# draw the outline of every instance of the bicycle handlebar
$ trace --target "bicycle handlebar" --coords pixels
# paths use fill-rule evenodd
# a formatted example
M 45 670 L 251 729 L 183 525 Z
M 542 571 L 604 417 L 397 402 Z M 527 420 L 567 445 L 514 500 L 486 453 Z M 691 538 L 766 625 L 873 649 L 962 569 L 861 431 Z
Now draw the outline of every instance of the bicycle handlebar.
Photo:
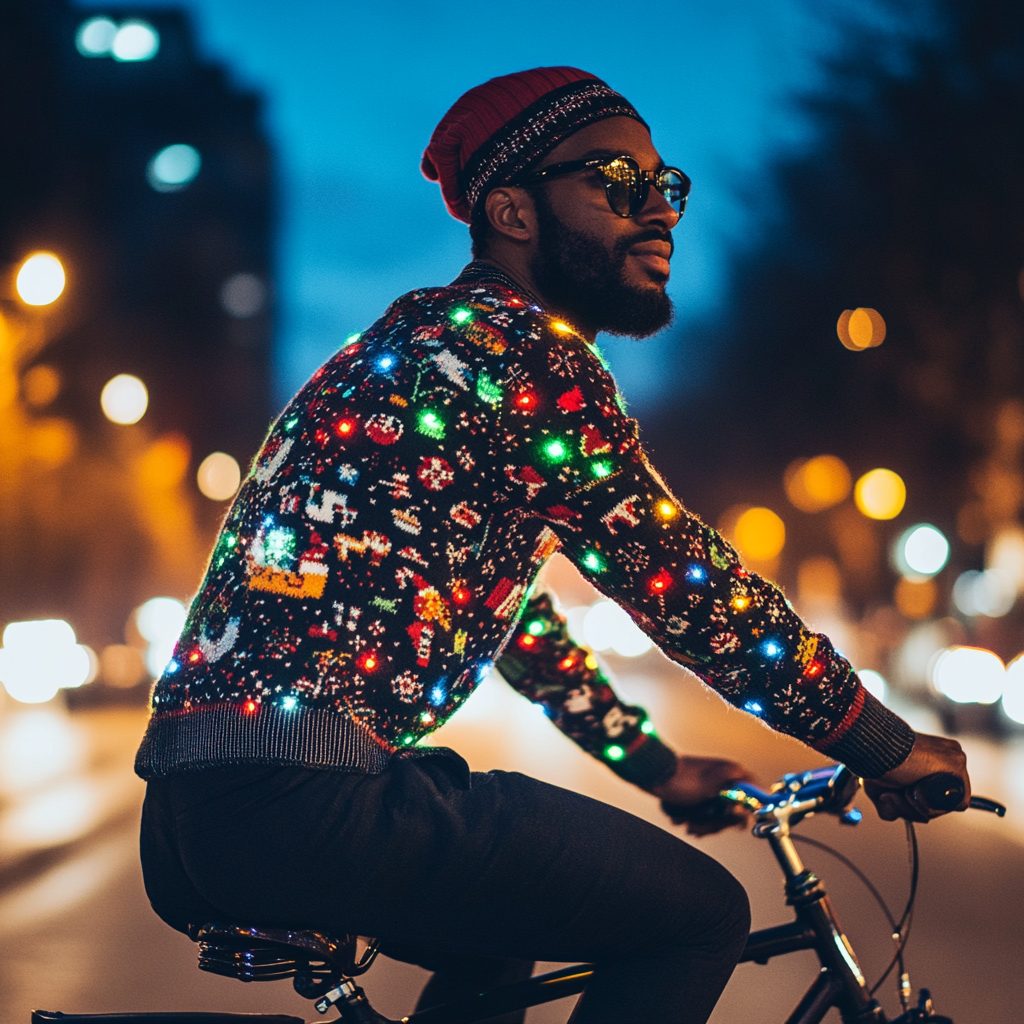
M 936 773 L 920 780 L 904 792 L 910 805 L 932 812 L 948 812 L 956 810 L 965 797 L 965 787 L 962 779 L 951 773 Z M 1003 818 L 1006 813 L 1006 806 L 987 798 L 972 796 L 967 807 L 971 809 L 985 810 Z

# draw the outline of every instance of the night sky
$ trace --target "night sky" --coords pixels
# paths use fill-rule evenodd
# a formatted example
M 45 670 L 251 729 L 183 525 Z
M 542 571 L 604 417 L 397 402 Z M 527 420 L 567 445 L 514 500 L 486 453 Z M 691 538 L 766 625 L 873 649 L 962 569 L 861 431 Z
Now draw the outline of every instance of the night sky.
M 695 181 L 688 211 L 679 229 L 671 286 L 680 325 L 710 313 L 721 298 L 729 247 L 756 227 L 759 171 L 779 146 L 800 145 L 806 134 L 791 101 L 814 83 L 818 57 L 838 42 L 837 23 L 814 17 L 806 0 L 732 0 L 727 4 L 706 0 L 643 7 L 614 0 L 554 4 L 528 0 L 504 8 L 457 2 L 360 4 L 315 0 L 286 5 L 280 0 L 186 0 L 181 5 L 193 13 L 200 52 L 227 65 L 233 80 L 266 96 L 267 127 L 278 152 L 281 192 L 275 397 L 282 404 L 347 335 L 374 321 L 394 297 L 411 288 L 447 282 L 469 258 L 468 231 L 445 212 L 437 186 L 421 177 L 418 160 L 435 124 L 460 93 L 487 78 L 538 65 L 570 64 L 589 70 L 629 97 L 647 119 L 665 161 L 681 166 Z M 646 343 L 606 339 L 608 354 L 636 412 L 698 387 L 701 359 L 693 338 L 693 381 L 667 381 L 658 371 L 661 353 L 679 338 L 672 330 Z M 104 7 L 90 0 L 81 7 L 102 12 Z M 141 0 L 135 9 L 168 4 Z

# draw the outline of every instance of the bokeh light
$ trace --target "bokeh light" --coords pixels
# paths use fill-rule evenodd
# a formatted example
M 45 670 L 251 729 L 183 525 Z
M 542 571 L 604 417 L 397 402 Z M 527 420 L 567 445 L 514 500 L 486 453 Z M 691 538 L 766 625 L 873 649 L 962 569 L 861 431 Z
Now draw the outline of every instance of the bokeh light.
M 610 599 L 597 602 L 589 608 L 583 620 L 583 633 L 586 644 L 596 651 L 614 650 L 618 654 L 624 657 L 635 657 L 646 653 L 653 645 L 651 641 L 633 621 L 625 611 Z
M 904 617 L 913 620 L 921 620 L 931 615 L 936 606 L 938 593 L 936 585 L 931 578 L 913 578 L 901 577 L 897 583 L 894 592 L 894 601 L 897 608 Z
M 146 412 L 148 405 L 148 392 L 144 383 L 137 377 L 127 374 L 119 374 L 106 383 L 101 393 L 101 406 L 106 418 L 115 423 L 125 425 L 133 424 L 139 421 Z
M 840 570 L 832 558 L 825 556 L 815 556 L 803 560 L 799 565 L 797 575 L 797 585 L 800 604 L 823 606 L 834 606 L 840 601 L 842 589 L 842 580 Z
M 858 510 L 868 518 L 879 520 L 888 520 L 896 517 L 902 510 L 906 501 L 906 487 L 901 477 L 893 471 L 885 468 L 876 468 L 866 473 L 857 480 L 854 490 L 854 498 Z
M 875 670 L 867 669 L 862 669 L 857 671 L 857 675 L 865 689 L 880 701 L 884 701 L 886 697 L 888 688 L 887 682 L 883 676 Z
M 16 289 L 19 296 L 27 305 L 40 306 L 51 304 L 63 293 L 66 282 L 65 270 L 58 257 L 51 252 L 37 252 L 26 258 L 19 268 L 16 279 Z
M 80 54 L 87 57 L 101 57 L 109 55 L 118 30 L 116 23 L 104 15 L 87 19 L 80 25 L 76 35 L 76 46 Z
M 877 311 L 871 308 L 858 308 L 854 310 L 844 310 L 837 323 L 837 334 L 843 346 L 852 351 L 861 351 L 878 346 L 884 341 L 886 333 L 885 321 Z
M 237 273 L 228 278 L 223 284 L 220 294 L 221 305 L 227 313 L 238 318 L 247 318 L 257 315 L 264 307 L 266 300 L 266 287 L 260 277 L 250 273 Z
M 947 649 L 940 654 L 932 669 L 932 684 L 937 691 L 956 703 L 992 704 L 999 700 L 1003 693 L 1006 679 L 1006 671 L 1002 661 L 994 652 L 982 648 L 959 646 Z
M 1002 708 L 1005 714 L 1012 720 L 1020 724 L 1024 724 L 1024 655 L 1018 655 L 1007 667 L 1002 698 Z
M 199 489 L 204 496 L 215 501 L 225 501 L 234 496 L 240 486 L 241 473 L 239 464 L 231 455 L 223 452 L 214 452 L 207 456 L 198 467 L 197 482 Z
M 953 588 L 953 603 L 962 614 L 970 617 L 981 615 L 994 618 L 1006 615 L 1012 608 L 1016 599 L 1017 590 L 1013 581 L 999 569 L 989 569 L 984 571 L 970 570 L 963 573 L 957 578 Z
M 110 53 L 115 60 L 123 62 L 133 62 L 149 60 L 156 56 L 160 43 L 159 34 L 151 24 L 140 19 L 130 19 L 121 23 L 110 45 Z
M 776 513 L 766 507 L 753 507 L 743 512 L 737 520 L 734 532 L 736 545 L 743 557 L 755 561 L 765 561 L 773 559 L 780 554 L 785 544 L 786 535 L 784 522 Z
M 168 490 L 180 484 L 186 475 L 191 457 L 191 447 L 187 438 L 183 434 L 172 432 L 161 436 L 148 447 L 139 462 L 139 479 L 146 490 Z
M 104 683 L 115 688 L 124 689 L 132 688 L 147 678 L 147 666 L 142 652 L 135 647 L 123 644 L 113 644 L 104 648 L 99 656 L 100 675 Z
M 95 674 L 94 663 L 87 648 L 77 643 L 73 628 L 65 620 L 50 619 L 9 623 L 3 632 L 3 646 L 0 650 L 0 680 L 11 697 L 22 703 L 41 703 L 52 699 L 61 688 L 73 688 L 83 685 Z
M 198 175 L 202 163 L 200 153 L 190 145 L 182 143 L 167 146 L 158 152 L 150 162 L 147 168 L 147 180 L 156 191 L 167 192 L 179 191 L 185 187 Z
M 62 382 L 59 372 L 54 368 L 45 364 L 39 364 L 30 368 L 23 376 L 21 385 L 22 393 L 26 402 L 34 408 L 42 408 L 49 404 L 56 398 L 60 391 Z
M 894 558 L 897 568 L 905 577 L 930 577 L 940 572 L 948 560 L 950 549 L 949 542 L 939 529 L 929 524 L 918 524 L 905 531 L 898 539 L 894 547 Z
M 183 603 L 171 597 L 155 597 L 144 603 L 133 613 L 137 632 L 149 643 L 145 660 L 148 671 L 155 678 L 161 674 L 171 659 L 176 641 L 186 621 L 187 611 Z
M 799 510 L 810 513 L 818 512 L 838 504 L 846 498 L 850 491 L 852 480 L 849 469 L 840 458 L 830 455 L 821 455 L 810 459 L 794 461 L 786 470 L 784 484 L 788 499 Z

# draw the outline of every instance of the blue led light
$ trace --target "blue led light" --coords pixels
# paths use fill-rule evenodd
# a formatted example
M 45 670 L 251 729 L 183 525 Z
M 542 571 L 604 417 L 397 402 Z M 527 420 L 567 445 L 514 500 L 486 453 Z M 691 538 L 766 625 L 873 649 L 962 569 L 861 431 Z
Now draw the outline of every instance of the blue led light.
M 430 701 L 434 706 L 438 706 L 444 703 L 446 695 L 444 688 L 439 685 L 433 688 L 430 695 Z
M 283 708 L 290 710 L 295 708 L 298 702 L 296 697 L 292 696 L 287 696 L 283 698 L 281 703 Z
M 692 581 L 699 582 L 703 582 L 707 577 L 707 573 L 704 567 L 696 564 L 691 566 L 687 569 L 686 578 Z
M 764 642 L 761 646 L 762 653 L 767 657 L 772 658 L 779 658 L 784 652 L 784 648 L 777 640 L 769 639 Z
M 756 715 L 760 715 L 764 710 L 761 704 L 754 700 L 749 700 L 743 706 L 744 710 Z
M 395 356 L 387 354 L 379 358 L 376 363 L 376 368 L 381 371 L 385 372 L 391 369 L 395 365 L 396 361 Z
M 180 665 L 172 658 L 167 664 L 164 670 L 164 674 L 172 674 L 178 671 Z

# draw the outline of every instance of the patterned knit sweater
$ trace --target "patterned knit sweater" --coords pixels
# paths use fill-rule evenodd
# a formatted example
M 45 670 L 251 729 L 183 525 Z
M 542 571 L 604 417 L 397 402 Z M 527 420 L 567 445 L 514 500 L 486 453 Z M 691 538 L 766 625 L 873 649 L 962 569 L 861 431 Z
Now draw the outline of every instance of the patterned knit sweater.
M 144 779 L 223 764 L 274 763 L 375 772 L 444 723 L 467 698 L 497 659 L 512 683 L 547 707 L 557 724 L 598 757 L 624 763 L 650 732 L 641 711 L 622 706 L 571 641 L 550 605 L 533 607 L 545 625 L 517 628 L 537 572 L 556 550 L 568 556 L 599 591 L 619 602 L 668 657 L 692 670 L 730 702 L 871 778 L 903 762 L 914 741 L 910 728 L 867 693 L 825 636 L 808 631 L 777 587 L 744 569 L 730 545 L 683 507 L 650 464 L 599 350 L 484 265 L 473 264 L 452 286 L 412 291 L 317 371 L 276 421 L 226 519 L 173 657 L 154 689 L 152 715 L 135 766 Z M 557 664 L 593 675 L 558 689 Z M 664 757 L 635 774 L 647 782 L 668 773 Z M 590 728 L 569 709 L 589 708 Z

